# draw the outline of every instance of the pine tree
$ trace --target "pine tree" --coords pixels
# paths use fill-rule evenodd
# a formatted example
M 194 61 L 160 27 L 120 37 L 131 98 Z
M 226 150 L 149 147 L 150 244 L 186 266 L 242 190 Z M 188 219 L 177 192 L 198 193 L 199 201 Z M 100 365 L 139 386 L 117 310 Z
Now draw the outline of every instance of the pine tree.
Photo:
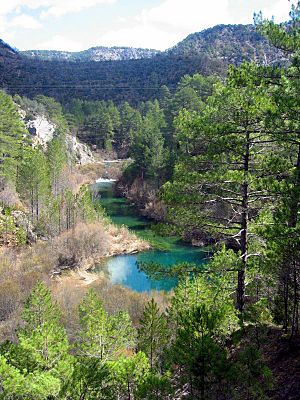
M 269 263 L 272 271 L 276 273 L 278 279 L 277 320 L 282 323 L 285 333 L 291 326 L 291 337 L 299 331 L 299 319 L 300 257 L 299 236 L 300 228 L 299 214 L 300 200 L 300 151 L 299 116 L 300 62 L 299 58 L 300 40 L 300 1 L 292 5 L 289 24 L 277 24 L 273 21 L 263 20 L 261 13 L 256 16 L 256 23 L 260 32 L 266 36 L 274 46 L 286 52 L 291 62 L 289 66 L 281 69 L 277 68 L 262 70 L 261 75 L 266 77 L 266 81 L 272 88 L 276 108 L 267 121 L 275 141 L 281 150 L 282 157 L 281 162 L 277 167 L 278 184 L 273 189 L 279 199 L 277 210 L 273 215 L 272 225 L 266 234 L 269 245 Z
M 58 396 L 64 385 L 64 382 L 68 379 L 72 372 L 72 358 L 69 354 L 69 346 L 66 333 L 60 322 L 60 312 L 57 306 L 52 300 L 50 291 L 43 283 L 39 282 L 34 288 L 25 305 L 22 316 L 24 327 L 19 330 L 17 334 L 19 343 L 10 345 L 6 354 L 6 359 L 1 356 L 0 363 L 0 374 L 5 395 L 9 398 L 9 396 L 22 396 L 29 399 L 45 399 L 49 396 Z
M 200 229 L 203 235 L 217 239 L 223 238 L 235 243 L 235 248 L 241 252 L 241 262 L 237 269 L 237 307 L 242 315 L 245 303 L 245 278 L 250 262 L 250 245 L 254 248 L 254 243 L 249 242 L 250 224 L 259 213 L 270 196 L 267 186 L 262 183 L 270 174 L 266 160 L 268 145 L 271 141 L 270 136 L 262 121 L 274 106 L 267 90 L 257 76 L 256 66 L 245 64 L 239 68 L 230 70 L 226 85 L 216 85 L 214 94 L 208 98 L 206 105 L 201 114 L 183 111 L 177 120 L 178 136 L 182 155 L 176 166 L 173 183 L 165 186 L 165 200 L 169 205 L 171 219 L 186 230 Z M 260 174 L 263 168 L 265 174 Z
M 135 168 L 139 173 L 142 179 L 146 178 L 153 179 L 157 184 L 159 186 L 161 176 L 163 171 L 165 159 L 164 138 L 163 139 L 162 129 L 165 125 L 165 121 L 163 113 L 159 105 L 158 101 L 154 101 L 153 103 L 149 102 L 145 105 L 146 113 L 144 117 L 141 130 L 134 132 L 134 136 L 130 152 L 130 154 L 133 158 L 135 163 Z
M 122 157 L 127 156 L 130 148 L 132 144 L 133 139 L 140 130 L 142 122 L 141 116 L 138 110 L 136 110 L 130 106 L 128 102 L 124 102 L 120 107 L 120 113 L 121 123 L 118 135 L 115 136 L 116 141 L 116 145 L 118 152 Z
M 46 203 L 50 191 L 49 170 L 46 158 L 41 149 L 28 147 L 24 153 L 23 159 L 19 169 L 18 182 L 18 191 L 21 195 L 22 198 L 30 204 L 31 216 L 33 220 L 39 220 L 40 215 L 41 213 L 42 205 Z
M 65 135 L 61 135 L 58 137 L 53 138 L 48 144 L 47 147 L 47 162 L 48 160 L 50 179 L 52 192 L 55 197 L 59 196 L 57 195 L 64 189 L 61 187 L 59 187 L 59 183 L 63 170 L 66 166 L 67 162 L 66 148 Z
M 161 358 L 169 339 L 169 334 L 168 330 L 167 321 L 164 315 L 160 312 L 158 307 L 153 298 L 152 299 L 145 307 L 138 331 L 138 348 L 142 351 L 148 356 L 151 368 L 157 368 L 161 361 Z
M 179 283 L 171 300 L 171 305 L 169 311 L 169 318 L 171 326 L 172 336 L 169 353 L 173 364 L 182 367 L 181 374 L 183 380 L 189 385 L 191 397 L 203 399 L 210 398 L 207 392 L 216 393 L 217 384 L 227 379 L 231 367 L 226 349 L 223 345 L 225 338 L 237 329 L 237 319 L 232 298 L 231 282 L 232 278 L 230 274 L 222 276 L 217 273 L 209 276 L 198 276 L 193 279 L 186 278 Z M 224 250 L 212 261 L 216 264 L 212 268 L 224 263 L 228 257 L 235 259 L 233 252 L 224 253 Z
M 21 120 L 16 106 L 13 102 L 11 97 L 0 90 L 0 179 L 9 180 L 15 183 L 17 176 L 17 170 L 22 154 L 23 143 L 25 142 L 25 138 L 24 138 L 26 130 Z
M 69 346 L 65 330 L 60 322 L 61 316 L 58 306 L 53 302 L 50 290 L 40 281 L 34 288 L 25 305 L 22 317 L 25 324 L 24 328 L 20 330 L 18 335 L 20 352 L 24 358 L 21 362 L 22 366 L 28 368 L 28 370 L 37 368 L 41 370 L 54 370 L 59 371 L 62 367 L 62 372 L 69 367 L 64 363 L 68 358 L 68 352 Z
M 103 307 L 101 302 L 93 290 L 89 290 L 79 308 L 80 321 L 82 329 L 80 335 L 80 341 L 78 344 L 78 353 L 82 356 L 101 360 L 102 364 L 110 360 L 114 359 L 127 349 L 130 349 L 134 344 L 134 331 L 128 314 L 124 312 L 120 312 L 113 316 L 109 316 Z
M 147 376 L 149 372 L 149 364 L 146 356 L 143 352 L 139 352 L 128 357 L 121 357 L 114 361 L 109 364 L 113 375 L 115 388 L 114 393 L 116 397 L 114 398 L 125 398 L 129 400 L 136 398 L 136 393 L 141 385 L 144 383 Z

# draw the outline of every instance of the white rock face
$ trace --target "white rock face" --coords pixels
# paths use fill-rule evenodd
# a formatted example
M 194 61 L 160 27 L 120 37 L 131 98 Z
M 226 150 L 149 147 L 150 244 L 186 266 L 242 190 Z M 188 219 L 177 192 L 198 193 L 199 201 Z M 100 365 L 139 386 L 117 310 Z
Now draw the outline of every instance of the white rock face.
M 83 165 L 95 162 L 95 160 L 92 153 L 90 149 L 87 145 L 80 142 L 79 142 L 77 138 L 67 133 L 66 138 L 67 149 L 72 158 L 73 156 L 74 158 L 76 163 L 79 164 Z
M 53 139 L 54 134 L 55 130 L 55 125 L 51 123 L 43 116 L 38 115 L 34 120 L 27 121 L 26 126 L 28 130 L 32 137 L 34 146 L 40 145 L 45 148 L 48 142 Z
M 26 126 L 29 132 L 32 137 L 34 147 L 40 145 L 46 150 L 48 142 L 52 140 L 55 134 L 56 126 L 48 120 L 45 116 L 41 115 L 37 115 L 33 120 L 26 122 Z M 82 165 L 95 162 L 91 149 L 87 145 L 82 143 L 75 137 L 70 134 L 66 134 L 66 142 L 67 150 L 71 157 L 76 163 Z M 20 115 L 25 119 L 26 114 L 20 113 Z

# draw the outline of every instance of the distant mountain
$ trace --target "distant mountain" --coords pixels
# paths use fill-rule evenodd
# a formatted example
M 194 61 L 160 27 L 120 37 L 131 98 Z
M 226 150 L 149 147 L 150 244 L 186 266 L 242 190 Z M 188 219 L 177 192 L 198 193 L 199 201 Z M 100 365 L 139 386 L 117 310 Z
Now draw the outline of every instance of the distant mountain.
M 243 25 L 218 25 L 208 29 L 190 35 L 172 48 L 166 51 L 167 55 L 188 57 L 193 56 L 206 56 L 211 59 L 220 60 L 224 61 L 229 64 L 237 65 L 245 61 L 254 61 L 262 65 L 269 65 L 275 63 L 280 63 L 287 60 L 286 55 L 274 47 L 264 38 L 258 33 L 253 25 Z
M 139 59 L 150 58 L 161 52 L 153 49 L 148 49 L 125 47 L 107 47 L 99 46 L 97 47 L 93 47 L 87 50 L 82 51 L 78 52 L 73 52 L 50 50 L 29 50 L 19 52 L 23 55 L 27 57 L 36 58 L 44 60 L 57 61 L 109 61 L 126 60 Z
M 133 104 L 156 98 L 160 95 L 160 86 L 165 85 L 174 90 L 181 77 L 186 74 L 200 73 L 204 75 L 215 74 L 221 76 L 225 76 L 229 64 L 239 65 L 243 60 L 252 61 L 265 65 L 286 63 L 288 59 L 286 54 L 273 47 L 262 37 L 257 33 L 252 25 L 219 25 L 191 35 L 172 48 L 164 52 L 152 54 L 152 50 L 115 48 L 95 48 L 82 52 L 87 59 L 82 58 L 80 62 L 67 60 L 61 61 L 61 52 L 57 52 L 57 59 L 48 60 L 39 56 L 40 52 L 34 52 L 35 56 L 28 57 L 21 53 L 17 53 L 4 42 L 0 42 L 0 87 L 15 95 L 15 93 L 32 97 L 38 94 L 42 94 L 53 97 L 62 102 L 67 102 L 72 98 L 78 98 L 92 100 L 106 100 L 111 99 L 118 103 L 126 100 Z M 112 60 L 97 62 L 89 61 L 93 58 L 99 60 L 103 57 L 116 57 Z M 150 59 L 141 56 L 151 54 Z M 67 51 L 64 57 L 69 57 Z M 119 57 L 127 57 L 125 60 Z
M 5 59 L 10 60 L 14 59 L 16 60 L 20 58 L 20 56 L 16 50 L 15 50 L 2 40 L 0 38 L 0 59 L 5 60 Z
M 151 58 L 157 55 L 180 57 L 208 57 L 209 59 L 218 60 L 230 64 L 238 65 L 245 60 L 255 62 L 266 65 L 286 60 L 286 55 L 273 47 L 258 33 L 253 25 L 243 25 L 217 25 L 211 28 L 190 35 L 173 47 L 163 52 L 157 50 L 126 47 L 105 47 L 101 46 L 95 47 L 79 52 L 74 52 L 51 50 L 33 50 L 21 51 L 20 54 L 29 58 L 52 61 L 80 61 L 84 62 L 93 61 L 119 61 L 143 59 Z

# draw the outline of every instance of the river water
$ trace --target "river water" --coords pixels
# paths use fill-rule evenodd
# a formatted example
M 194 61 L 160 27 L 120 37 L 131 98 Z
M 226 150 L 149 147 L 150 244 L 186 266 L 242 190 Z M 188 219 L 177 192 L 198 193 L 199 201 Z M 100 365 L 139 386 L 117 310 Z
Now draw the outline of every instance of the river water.
M 139 263 L 155 262 L 166 268 L 172 265 L 187 262 L 195 264 L 200 268 L 204 263 L 208 253 L 203 249 L 186 245 L 177 238 L 171 237 L 163 237 L 154 234 L 150 227 L 150 221 L 137 215 L 135 208 L 127 203 L 125 199 L 121 198 L 116 198 L 113 193 L 114 181 L 107 179 L 99 179 L 96 186 L 99 191 L 100 199 L 99 201 L 114 224 L 126 226 L 140 236 L 146 239 L 151 238 L 167 250 L 150 250 L 131 255 L 123 255 L 111 257 L 98 266 L 97 270 L 104 271 L 112 283 L 122 285 L 139 292 L 155 290 L 163 290 L 168 291 L 176 285 L 177 281 L 173 278 L 156 280 L 150 277 L 144 272 L 140 271 L 138 267 Z

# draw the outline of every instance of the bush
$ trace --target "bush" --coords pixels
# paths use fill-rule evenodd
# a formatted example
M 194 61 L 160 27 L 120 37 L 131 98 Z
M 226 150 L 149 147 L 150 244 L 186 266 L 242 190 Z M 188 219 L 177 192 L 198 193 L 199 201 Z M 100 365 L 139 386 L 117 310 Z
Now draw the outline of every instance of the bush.
M 70 267 L 78 267 L 84 259 L 91 259 L 95 260 L 103 257 L 108 250 L 109 246 L 109 237 L 106 232 L 105 228 L 101 222 L 88 224 L 80 223 L 71 230 L 64 233 L 52 241 L 52 246 L 56 255 L 57 268 L 65 266 Z

